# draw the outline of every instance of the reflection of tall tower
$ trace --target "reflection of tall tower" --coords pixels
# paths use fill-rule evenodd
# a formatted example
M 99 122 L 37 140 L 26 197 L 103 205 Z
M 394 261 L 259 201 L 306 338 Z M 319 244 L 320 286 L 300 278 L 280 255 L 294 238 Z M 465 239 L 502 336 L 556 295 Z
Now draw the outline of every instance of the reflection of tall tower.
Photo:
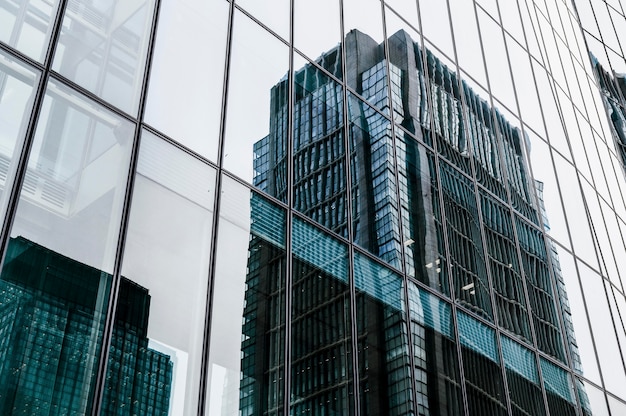
M 293 208 L 334 232 L 347 237 L 346 198 L 351 197 L 353 242 L 398 268 L 404 250 L 406 274 L 446 294 L 450 291 L 446 280 L 449 263 L 455 301 L 480 316 L 498 323 L 504 330 L 529 343 L 536 341 L 539 349 L 558 360 L 565 361 L 557 303 L 561 299 L 550 268 L 550 254 L 544 239 L 542 216 L 533 195 L 537 193 L 530 178 L 524 150 L 524 135 L 466 85 L 429 50 L 424 50 L 402 30 L 389 38 L 387 63 L 383 46 L 354 29 L 345 37 L 346 79 L 369 104 L 348 93 L 348 103 L 344 108 L 342 87 L 310 63 L 294 73 L 295 85 L 293 116 Z M 455 368 L 453 341 L 411 321 L 415 369 L 408 369 L 409 358 L 390 346 L 407 344 L 408 328 L 386 301 L 357 289 L 356 308 L 362 311 L 356 323 L 360 358 L 369 365 L 358 369 L 360 384 L 368 390 L 365 406 L 374 414 L 410 414 L 410 408 L 390 404 L 413 400 L 412 387 L 405 383 L 409 373 L 416 374 L 420 411 L 456 414 L 455 406 L 441 407 L 441 403 L 453 403 L 459 395 L 454 381 L 446 381 L 434 370 L 441 367 Z M 284 79 L 272 89 L 270 133 L 255 144 L 255 186 L 276 197 L 285 200 L 288 97 L 288 79 Z M 468 347 L 463 349 L 469 405 L 473 412 L 487 409 L 495 415 L 507 411 L 502 386 L 487 379 L 477 368 L 487 368 L 495 375 L 501 371 L 497 353 Z M 294 329 L 305 321 L 314 334 L 316 322 L 306 320 L 333 304 L 341 315 L 343 283 L 328 275 L 302 272 L 294 259 L 294 285 L 308 285 L 307 299 L 301 299 L 295 289 L 294 304 L 308 304 L 306 313 L 291 316 Z M 315 392 L 323 390 L 327 398 L 346 389 L 332 380 L 307 380 L 307 386 L 291 386 L 298 404 L 313 405 Z M 324 361 L 330 344 L 348 343 L 350 339 L 333 334 L 323 343 L 303 346 L 309 362 Z M 517 401 L 514 394 L 537 388 L 533 379 L 514 372 L 513 406 L 524 412 L 534 413 L 534 405 Z M 338 47 L 322 55 L 316 63 L 332 74 L 338 69 Z M 438 156 L 399 128 L 392 129 L 390 119 L 437 150 Z M 270 326 L 255 328 L 256 336 L 273 330 Z M 338 291 L 319 297 L 327 303 L 312 300 L 331 288 Z M 346 176 L 350 175 L 352 187 L 347 193 Z M 447 235 L 449 257 L 446 252 L 443 234 Z M 243 315 L 253 314 L 247 305 Z M 510 200 L 517 213 L 507 207 Z M 387 99 L 394 103 L 392 114 Z M 345 160 L 351 160 L 348 173 Z M 297 371 L 299 362 L 291 363 Z
M 98 305 L 103 287 L 108 290 L 110 275 L 70 259 L 18 236 L 10 241 L 0 283 L 0 308 L 2 312 L 0 351 L 0 414 L 8 415 L 84 414 L 92 399 L 93 391 L 84 391 L 81 384 L 93 381 L 95 369 L 88 370 L 89 364 L 98 361 L 99 350 L 95 346 L 102 341 L 104 315 Z M 105 392 L 104 410 L 110 414 L 116 414 L 117 409 L 130 409 L 138 415 L 168 415 L 172 372 L 172 363 L 169 356 L 148 348 L 147 327 L 150 299 L 147 290 L 123 278 L 120 287 L 120 307 L 116 316 L 107 376 L 110 380 L 111 389 Z M 77 389 L 67 389 L 74 382 Z
M 615 138 L 616 147 L 621 157 L 622 165 L 626 166 L 626 75 L 615 73 L 612 75 L 604 69 L 600 63 L 592 55 L 592 59 L 597 79 L 601 89 L 603 101 L 608 114 L 612 123 L 613 128 L 612 132 Z

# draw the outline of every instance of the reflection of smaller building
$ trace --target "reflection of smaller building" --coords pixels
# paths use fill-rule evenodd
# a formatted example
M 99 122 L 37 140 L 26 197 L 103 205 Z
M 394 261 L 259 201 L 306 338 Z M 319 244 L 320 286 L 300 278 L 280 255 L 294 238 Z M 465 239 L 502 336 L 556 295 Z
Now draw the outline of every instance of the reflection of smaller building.
M 10 240 L 0 285 L 0 415 L 13 415 L 86 414 L 93 401 L 93 384 L 103 336 L 106 302 L 111 276 L 103 272 L 51 251 L 22 237 Z M 105 392 L 103 412 L 114 414 L 124 408 L 124 414 L 168 415 L 173 365 L 169 356 L 148 348 L 147 329 L 150 301 L 147 289 L 122 278 L 118 310 L 116 314 L 107 374 L 108 388 Z

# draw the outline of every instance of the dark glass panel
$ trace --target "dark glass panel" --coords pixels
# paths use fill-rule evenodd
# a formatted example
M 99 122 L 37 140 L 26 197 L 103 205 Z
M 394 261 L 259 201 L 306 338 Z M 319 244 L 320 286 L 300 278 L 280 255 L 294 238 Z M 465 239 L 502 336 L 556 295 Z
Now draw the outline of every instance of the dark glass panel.
M 566 309 L 567 297 L 563 283 L 556 248 L 552 247 L 550 251 L 546 250 L 546 244 L 541 231 L 520 218 L 516 216 L 516 224 L 523 269 L 525 275 L 532 316 L 536 335 L 538 348 L 548 354 L 564 362 L 565 354 L 558 315 L 558 308 L 556 302 L 560 301 Z M 553 265 L 554 275 L 557 279 L 559 291 L 558 295 L 554 295 L 553 282 L 549 266 L 551 260 Z
M 535 356 L 533 352 L 507 337 L 503 336 L 501 340 L 507 380 L 513 415 L 527 415 L 540 416 L 546 414 L 541 387 L 540 388 L 539 378 Z
M 411 331 L 418 411 L 418 415 L 458 416 L 463 414 L 461 388 L 458 364 L 458 357 L 454 334 L 450 305 L 420 289 L 413 283 L 409 281 L 409 310 L 411 321 Z
M 285 308 L 286 255 L 285 248 L 286 218 L 285 211 L 233 180 L 225 177 L 223 182 L 214 288 L 209 357 L 209 373 L 206 414 L 229 416 L 236 414 L 245 415 L 282 415 L 284 394 Z
M 101 349 L 106 309 L 110 290 L 111 275 L 42 246 L 24 237 L 20 236 L 10 239 L 0 279 L 0 314 L 2 318 L 0 330 L 0 413 L 7 416 L 27 414 L 34 416 L 46 416 L 52 414 L 88 414 L 91 410 L 97 365 Z
M 400 219 L 396 196 L 397 190 L 394 168 L 394 144 L 390 121 L 365 103 L 349 94 L 349 128 L 351 175 L 352 183 L 353 239 L 355 243 L 399 269 L 402 246 L 400 239 Z
M 350 293 L 348 285 L 348 274 L 347 247 L 343 244 L 298 218 L 294 218 L 292 239 L 293 255 L 293 276 L 291 328 L 291 411 L 293 415 L 308 415 L 312 416 L 333 415 L 347 415 L 351 413 L 349 402 L 352 392 L 352 369 L 350 307 Z
M 404 238 L 405 265 L 407 274 L 449 296 L 447 261 L 445 253 L 443 223 L 434 155 L 408 135 L 398 134 L 396 142 L 396 150 L 398 165 L 402 219 Z
M 343 113 L 343 90 L 341 86 L 310 63 L 295 73 L 295 102 L 293 112 L 293 191 L 294 208 L 325 227 L 344 237 L 348 238 L 347 198 L 345 144 Z
M 354 278 L 356 289 L 356 310 L 359 364 L 359 377 L 361 414 L 373 416 L 414 414 L 413 391 L 411 384 L 410 352 L 406 311 L 404 303 L 403 282 L 400 276 L 357 252 L 355 256 Z
M 542 358 L 541 361 L 541 369 L 548 403 L 548 407 L 551 415 L 573 416 L 578 414 L 576 410 L 576 402 L 571 377 L 567 371 Z M 584 403 L 581 401 L 584 410 Z
M 455 296 L 458 302 L 475 312 L 489 319 L 493 318 L 488 280 L 480 228 L 478 212 L 473 182 L 447 163 L 441 160 L 439 166 L 446 221 L 446 225 L 450 251 L 452 272 L 451 276 L 455 290 Z
M 496 309 L 499 321 L 499 325 L 523 338 L 528 342 L 532 342 L 526 297 L 519 263 L 511 214 L 509 209 L 481 189 L 480 193 L 481 209 L 488 256 L 488 262 L 491 273 Z
M 501 366 L 497 350 L 495 338 L 495 331 L 486 325 L 466 314 L 458 312 L 459 335 L 462 348 L 462 355 L 469 412 L 470 416 L 499 415 L 508 415 Z

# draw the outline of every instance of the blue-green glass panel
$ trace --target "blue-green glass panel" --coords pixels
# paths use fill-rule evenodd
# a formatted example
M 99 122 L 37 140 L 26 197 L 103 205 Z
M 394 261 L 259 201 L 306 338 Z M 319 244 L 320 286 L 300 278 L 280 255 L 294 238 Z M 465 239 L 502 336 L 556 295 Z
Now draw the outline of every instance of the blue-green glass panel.
M 575 403 L 573 392 L 573 388 L 570 376 L 565 370 L 544 359 L 541 359 L 541 366 L 544 383 L 547 392 L 551 392 L 572 403 Z
M 358 348 L 361 407 L 360 415 L 407 415 L 414 411 L 413 389 L 410 380 L 411 371 L 408 323 L 404 305 L 404 287 L 402 278 L 396 273 L 370 259 L 364 255 L 356 252 L 354 273 L 356 290 Z
M 411 318 L 420 322 L 432 329 L 450 338 L 454 338 L 450 305 L 425 291 L 419 289 L 414 283 L 409 282 L 409 303 Z
M 398 274 L 379 264 L 374 262 L 358 252 L 355 255 L 355 282 L 356 290 L 363 292 L 387 306 L 400 311 L 404 311 L 404 306 L 402 300 L 402 279 Z
M 251 222 L 250 226 L 252 234 L 275 245 L 275 246 L 285 249 L 285 214 L 284 210 L 278 207 L 256 193 L 251 193 Z
M 462 414 L 462 400 L 461 387 L 458 364 L 458 353 L 452 323 L 451 309 L 450 305 L 421 289 L 415 283 L 408 281 L 409 297 L 410 329 L 412 342 L 414 374 L 417 399 L 418 414 L 435 414 L 449 416 Z
M 348 284 L 348 275 L 347 246 L 320 230 L 298 218 L 294 218 L 292 232 L 293 256 L 292 266 L 291 339 L 291 408 L 294 415 L 310 414 L 314 408 L 326 414 L 346 415 L 351 413 L 352 375 L 352 343 L 350 311 L 350 290 Z
M 294 217 L 292 235 L 292 239 L 293 255 L 303 261 L 344 282 L 347 282 L 347 247 L 334 238 L 309 224 L 297 218 Z
M 535 383 L 538 383 L 538 376 L 534 354 L 528 349 L 509 338 L 503 336 L 501 339 L 504 360 L 506 367 L 516 372 L 525 378 Z
M 493 361 L 498 363 L 498 356 L 495 338 L 495 331 L 491 328 L 465 313 L 460 312 L 457 314 L 458 320 L 460 343 L 471 350 L 487 357 Z

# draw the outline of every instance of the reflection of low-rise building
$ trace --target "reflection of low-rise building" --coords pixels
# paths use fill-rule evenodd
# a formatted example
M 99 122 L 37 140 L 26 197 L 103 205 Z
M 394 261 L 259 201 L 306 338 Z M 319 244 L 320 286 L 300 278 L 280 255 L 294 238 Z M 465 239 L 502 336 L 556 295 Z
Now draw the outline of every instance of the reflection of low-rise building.
M 389 38 L 389 63 L 385 60 L 384 45 L 353 29 L 345 38 L 346 82 L 357 89 L 363 101 L 348 91 L 346 106 L 341 86 L 311 63 L 294 73 L 295 96 L 293 111 L 293 205 L 296 210 L 345 238 L 352 228 L 351 241 L 398 269 L 404 255 L 406 274 L 441 292 L 453 293 L 457 303 L 489 321 L 497 321 L 502 329 L 564 363 L 566 359 L 564 342 L 573 342 L 573 336 L 563 340 L 558 305 L 564 289 L 556 284 L 543 232 L 543 225 L 524 151 L 523 134 L 468 87 L 430 51 L 422 48 L 402 30 Z M 419 408 L 419 414 L 457 415 L 461 412 L 461 382 L 457 375 L 455 344 L 451 330 L 447 337 L 417 319 L 407 321 L 400 280 L 383 282 L 375 267 L 355 263 L 355 335 L 344 326 L 350 284 L 311 259 L 299 259 L 294 248 L 292 328 L 292 397 L 295 414 L 314 414 L 325 403 L 344 403 L 349 390 L 351 366 L 344 362 L 354 335 L 359 359 L 357 371 L 363 414 L 409 415 Z M 467 335 L 463 350 L 468 405 L 472 414 L 507 414 L 505 391 L 493 330 L 466 314 L 469 332 L 488 333 L 495 341 L 484 347 L 475 335 Z M 271 91 L 270 133 L 254 145 L 255 186 L 279 199 L 287 199 L 288 79 L 283 79 Z M 511 363 L 511 404 L 521 414 L 538 414 L 540 407 L 529 394 L 542 395 L 535 373 L 515 369 L 536 365 L 529 350 L 512 341 L 504 359 Z M 264 359 L 258 346 L 253 354 L 244 354 L 243 377 L 260 380 L 281 361 L 274 351 L 282 346 L 265 344 Z M 573 397 L 568 393 L 567 378 L 563 376 L 549 395 L 550 407 L 564 414 L 575 414 Z M 316 63 L 333 75 L 340 69 L 340 45 L 320 57 Z M 257 238 L 251 239 L 248 283 L 259 286 Z M 265 321 L 256 320 L 255 337 L 281 330 Z M 260 316 L 259 301 L 247 298 L 244 317 Z M 245 414 L 274 414 L 262 407 L 246 407 Z M 327 246 L 317 247 L 317 258 L 333 257 Z M 420 307 L 408 313 L 421 317 L 436 313 Z M 375 286 L 386 284 L 390 294 L 381 297 Z M 264 299 L 266 312 L 273 303 L 269 289 Z M 412 136 L 437 149 L 438 158 Z M 352 205 L 352 225 L 348 227 L 347 206 Z M 340 404 L 327 414 L 343 414 Z M 347 108 L 348 127 L 344 124 L 343 111 Z M 335 325 L 327 325 L 330 316 L 335 317 Z M 516 210 L 516 214 L 507 207 L 509 201 Z M 389 118 L 402 127 L 393 128 Z M 241 406 L 251 403 L 247 395 Z M 293 246 L 298 244 L 295 228 Z M 244 346 L 254 341 L 247 337 Z
M 82 389 L 83 385 L 90 384 L 95 376 L 93 364 L 98 361 L 100 350 L 97 346 L 102 342 L 104 319 L 103 307 L 111 276 L 101 271 L 70 259 L 18 236 L 10 242 L 0 282 L 1 338 L 0 345 L 0 414 L 8 415 L 86 414 L 93 399 L 93 391 Z M 144 415 L 168 415 L 172 377 L 172 363 L 169 356 L 148 347 L 147 326 L 151 298 L 146 289 L 123 278 L 120 287 L 119 305 L 115 320 L 107 377 L 111 389 L 105 390 L 104 411 L 108 415 L 121 411 Z

